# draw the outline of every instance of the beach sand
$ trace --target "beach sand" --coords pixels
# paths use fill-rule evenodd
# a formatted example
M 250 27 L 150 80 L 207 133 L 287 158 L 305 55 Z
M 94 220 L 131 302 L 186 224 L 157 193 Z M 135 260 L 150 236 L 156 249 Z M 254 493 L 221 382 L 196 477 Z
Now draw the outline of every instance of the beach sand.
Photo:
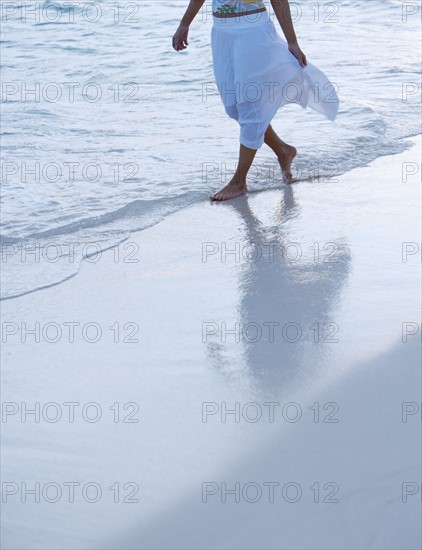
M 3 437 L 2 478 L 10 494 L 3 506 L 3 548 L 267 548 L 294 549 L 421 548 L 421 507 L 420 238 L 420 135 L 403 154 L 380 158 L 333 180 L 308 182 L 257 193 L 221 205 L 204 202 L 178 212 L 157 225 L 132 236 L 127 244 L 84 263 L 77 276 L 59 285 L 3 302 Z M 22 482 L 31 487 L 40 482 L 40 502 L 23 493 Z M 78 483 L 73 504 L 66 493 L 69 482 Z M 25 407 L 32 409 L 39 403 L 39 417 L 21 414 Z M 39 343 L 29 332 L 24 339 L 25 325 L 38 331 Z M 224 484 L 236 491 L 223 502 Z M 52 482 L 64 493 L 53 503 L 56 486 L 45 487 Z M 69 421 L 69 404 L 73 403 L 74 421 Z M 274 488 L 274 503 L 269 497 L 269 485 Z M 94 502 L 99 486 L 102 497 Z M 224 415 L 224 408 L 238 412 Z

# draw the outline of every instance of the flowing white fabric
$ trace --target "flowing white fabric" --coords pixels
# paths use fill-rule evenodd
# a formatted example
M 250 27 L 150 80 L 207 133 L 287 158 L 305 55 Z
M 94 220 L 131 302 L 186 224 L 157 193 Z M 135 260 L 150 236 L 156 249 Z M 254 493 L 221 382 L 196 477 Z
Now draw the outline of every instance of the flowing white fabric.
M 251 149 L 258 149 L 264 144 L 264 134 L 279 107 L 288 103 L 296 103 L 304 108 L 309 107 L 322 114 L 331 120 L 335 120 L 339 107 L 339 101 L 335 87 L 322 71 L 309 62 L 303 69 L 293 54 L 289 51 L 287 43 L 278 33 L 266 10 L 265 12 L 230 18 L 214 18 L 211 36 L 214 72 L 219 92 L 227 113 L 232 118 L 238 121 L 240 128 L 240 143 Z

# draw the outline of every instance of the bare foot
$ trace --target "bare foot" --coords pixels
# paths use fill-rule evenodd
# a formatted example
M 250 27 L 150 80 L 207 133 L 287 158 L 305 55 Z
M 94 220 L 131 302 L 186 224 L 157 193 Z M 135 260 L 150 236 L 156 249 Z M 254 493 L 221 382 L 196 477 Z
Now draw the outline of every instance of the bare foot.
M 224 201 L 232 199 L 243 194 L 247 193 L 247 187 L 245 179 L 240 181 L 233 178 L 228 185 L 221 190 L 210 197 L 211 201 Z
M 297 154 L 297 150 L 295 147 L 285 144 L 283 148 L 278 156 L 278 158 L 283 176 L 288 184 L 292 183 L 292 179 L 291 166 L 292 162 Z

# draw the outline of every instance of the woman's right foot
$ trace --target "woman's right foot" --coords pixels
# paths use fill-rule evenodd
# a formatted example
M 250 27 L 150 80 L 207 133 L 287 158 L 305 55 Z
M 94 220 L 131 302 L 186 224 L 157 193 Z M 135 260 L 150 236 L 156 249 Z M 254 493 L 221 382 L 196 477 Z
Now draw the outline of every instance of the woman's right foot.
M 288 184 L 292 183 L 292 179 L 291 166 L 293 161 L 297 154 L 297 150 L 294 146 L 283 144 L 282 148 L 280 149 L 280 153 L 278 154 L 278 158 L 283 176 Z
M 247 193 L 247 188 L 245 180 L 238 180 L 233 178 L 228 185 L 221 190 L 210 197 L 211 201 L 224 201 L 232 199 L 243 194 Z

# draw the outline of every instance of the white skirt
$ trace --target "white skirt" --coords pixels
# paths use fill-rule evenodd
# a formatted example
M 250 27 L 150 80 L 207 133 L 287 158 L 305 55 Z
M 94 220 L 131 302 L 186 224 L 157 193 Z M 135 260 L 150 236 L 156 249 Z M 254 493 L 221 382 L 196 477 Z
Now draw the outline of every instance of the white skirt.
M 304 108 L 309 107 L 322 114 L 331 120 L 335 120 L 339 106 L 339 100 L 335 88 L 323 72 L 309 62 L 303 69 L 293 54 L 289 51 L 287 43 L 277 32 L 266 11 L 239 17 L 227 18 L 214 17 L 211 37 L 214 73 L 219 92 L 227 113 L 232 118 L 238 121 L 240 128 L 240 143 L 251 149 L 258 149 L 264 144 L 264 135 L 279 107 L 288 103 L 296 103 Z

